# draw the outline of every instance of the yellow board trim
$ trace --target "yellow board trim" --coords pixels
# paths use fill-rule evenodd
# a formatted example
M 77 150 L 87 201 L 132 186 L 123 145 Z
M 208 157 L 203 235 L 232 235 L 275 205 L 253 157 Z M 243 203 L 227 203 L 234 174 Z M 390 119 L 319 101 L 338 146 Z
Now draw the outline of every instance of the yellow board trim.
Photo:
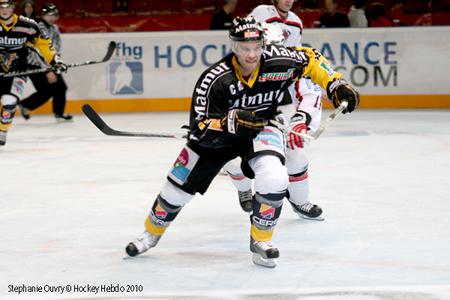
M 97 112 L 136 112 L 159 111 L 186 111 L 190 109 L 191 103 L 191 98 L 158 98 L 156 99 L 107 99 L 85 100 L 71 100 L 67 102 L 66 108 L 66 112 L 71 113 L 81 113 L 81 108 L 83 104 L 90 104 Z M 429 108 L 433 109 L 446 108 L 450 108 L 450 95 L 365 95 L 361 96 L 361 101 L 360 108 L 390 109 L 416 109 Z M 47 114 L 52 113 L 52 107 L 49 101 L 45 105 L 32 112 L 32 114 Z M 331 108 L 332 106 L 328 101 L 324 101 L 324 108 Z

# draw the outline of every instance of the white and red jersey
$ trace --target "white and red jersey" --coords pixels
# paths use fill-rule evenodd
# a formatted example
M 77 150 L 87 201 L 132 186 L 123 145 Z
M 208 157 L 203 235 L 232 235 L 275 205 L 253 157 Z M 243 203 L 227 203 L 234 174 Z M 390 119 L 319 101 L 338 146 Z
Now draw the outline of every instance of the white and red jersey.
M 274 5 L 259 5 L 249 14 L 255 17 L 256 20 L 260 22 L 273 23 L 278 23 L 284 34 L 286 39 L 284 43 L 285 46 L 301 46 L 301 37 L 303 29 L 303 24 L 299 17 L 294 13 L 289 10 L 288 15 L 285 19 L 280 15 L 278 11 Z
M 289 91 L 294 106 L 288 105 L 284 105 L 280 107 L 284 114 L 289 118 L 295 113 L 295 110 L 301 110 L 309 113 L 312 119 L 309 128 L 313 133 L 319 128 L 322 112 L 322 105 L 321 100 L 322 96 L 322 92 L 320 87 L 309 79 L 302 78 L 301 80 L 293 84 L 289 87 Z M 301 19 L 296 14 L 291 11 L 290 10 L 286 19 L 282 17 L 274 5 L 259 5 L 250 14 L 259 22 L 274 23 L 278 23 L 285 36 L 284 46 L 289 47 L 296 47 L 301 46 L 303 26 Z

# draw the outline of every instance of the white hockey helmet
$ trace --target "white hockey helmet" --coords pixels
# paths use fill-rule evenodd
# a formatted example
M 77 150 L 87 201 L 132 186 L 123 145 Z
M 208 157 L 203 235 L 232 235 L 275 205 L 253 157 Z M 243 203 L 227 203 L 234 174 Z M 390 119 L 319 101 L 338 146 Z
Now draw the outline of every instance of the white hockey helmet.
M 272 44 L 273 45 L 283 45 L 285 38 L 282 30 L 280 26 L 276 23 L 269 23 L 263 22 L 262 25 L 263 30 L 264 28 L 264 33 L 265 43 L 268 45 Z

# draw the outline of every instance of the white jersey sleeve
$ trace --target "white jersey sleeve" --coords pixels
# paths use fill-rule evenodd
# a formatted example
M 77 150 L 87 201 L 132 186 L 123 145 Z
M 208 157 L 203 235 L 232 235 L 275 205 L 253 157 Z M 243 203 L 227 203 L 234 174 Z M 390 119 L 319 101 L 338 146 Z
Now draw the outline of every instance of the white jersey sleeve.
M 319 128 L 321 120 L 322 112 L 322 94 L 320 86 L 319 86 L 313 82 L 308 78 L 302 78 L 300 81 L 296 82 L 296 89 L 298 96 L 294 102 L 296 104 L 297 110 L 306 111 L 311 117 L 311 122 L 309 125 L 311 132 L 315 132 Z

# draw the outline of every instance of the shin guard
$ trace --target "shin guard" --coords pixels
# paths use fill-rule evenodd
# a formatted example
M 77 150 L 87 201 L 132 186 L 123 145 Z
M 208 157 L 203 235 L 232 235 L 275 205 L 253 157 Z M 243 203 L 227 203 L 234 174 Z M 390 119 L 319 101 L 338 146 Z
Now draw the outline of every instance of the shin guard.
M 253 240 L 260 241 L 270 241 L 272 238 L 273 230 L 277 223 L 279 216 L 281 212 L 284 195 L 278 194 L 274 194 L 262 195 L 256 192 L 255 197 L 253 204 L 253 212 L 251 216 L 251 236 Z
M 162 235 L 170 224 L 176 217 L 180 211 L 182 207 L 180 206 L 175 206 L 170 204 L 159 195 L 158 196 L 153 205 L 150 213 L 148 217 L 145 222 L 145 227 L 148 232 L 154 235 Z

